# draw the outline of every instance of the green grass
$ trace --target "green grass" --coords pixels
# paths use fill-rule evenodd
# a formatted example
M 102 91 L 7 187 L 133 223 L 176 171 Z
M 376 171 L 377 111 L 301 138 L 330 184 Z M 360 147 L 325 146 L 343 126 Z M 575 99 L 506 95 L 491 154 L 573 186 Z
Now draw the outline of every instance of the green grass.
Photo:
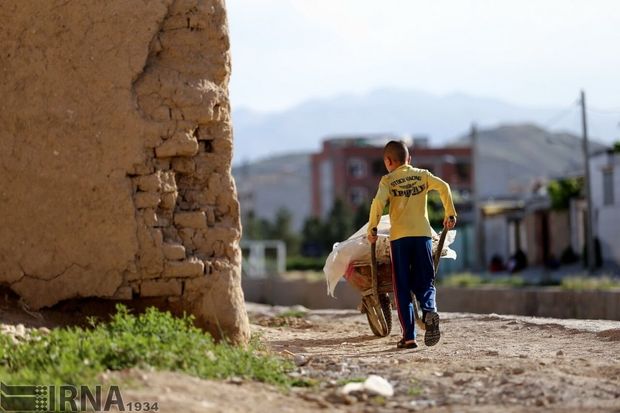
M 409 387 L 407 391 L 407 395 L 411 397 L 416 397 L 420 396 L 424 393 L 424 389 L 420 382 L 418 380 L 414 379 L 410 379 L 409 383 L 411 387 Z
M 577 276 L 572 276 L 563 278 L 560 285 L 562 289 L 571 291 L 604 290 L 610 290 L 616 288 L 620 288 L 620 279 L 616 278 L 615 279 L 608 276 L 597 277 Z
M 450 287 L 476 287 L 481 285 L 485 282 L 482 277 L 471 273 L 458 273 L 460 274 L 455 274 L 440 280 L 440 285 Z
M 366 379 L 366 377 L 350 377 L 352 378 L 341 379 L 336 382 L 336 385 L 340 387 L 341 387 L 347 384 L 348 383 L 361 383 L 365 381 Z
M 537 283 L 529 282 L 519 276 L 495 276 L 485 277 L 471 273 L 466 272 L 452 275 L 440 280 L 440 285 L 450 287 L 459 287 L 472 288 L 484 286 L 524 287 L 529 286 L 541 287 L 550 286 L 560 286 L 563 290 L 578 291 L 603 290 L 608 290 L 620 288 L 620 278 L 608 276 L 592 276 L 578 275 L 566 277 L 561 280 L 546 280 L 544 279 Z
M 297 310 L 287 310 L 277 315 L 279 316 L 277 317 L 288 318 L 301 318 L 305 317 L 306 313 L 305 311 Z
M 294 367 L 291 363 L 270 354 L 254 339 L 246 349 L 225 343 L 215 343 L 211 336 L 194 326 L 192 316 L 177 318 L 166 312 L 161 312 L 152 307 L 142 314 L 133 316 L 123 305 L 118 305 L 116 314 L 106 323 L 91 320 L 91 328 L 73 327 L 54 329 L 47 335 L 34 330 L 28 339 L 15 345 L 9 336 L 0 334 L 0 376 L 4 382 L 19 384 L 95 384 L 98 374 L 106 370 L 119 370 L 134 367 L 149 367 L 161 370 L 177 371 L 203 378 L 222 379 L 238 377 L 284 386 L 293 385 L 293 380 L 287 375 Z
M 517 287 L 528 286 L 527 282 L 520 276 L 502 276 L 484 277 L 470 273 L 459 273 L 448 277 L 441 280 L 440 284 L 443 286 L 452 287 L 462 287 L 471 288 L 486 285 L 494 286 Z
M 287 271 L 312 271 L 321 272 L 325 263 L 326 257 L 313 257 L 295 256 L 291 256 L 286 258 L 286 267 Z

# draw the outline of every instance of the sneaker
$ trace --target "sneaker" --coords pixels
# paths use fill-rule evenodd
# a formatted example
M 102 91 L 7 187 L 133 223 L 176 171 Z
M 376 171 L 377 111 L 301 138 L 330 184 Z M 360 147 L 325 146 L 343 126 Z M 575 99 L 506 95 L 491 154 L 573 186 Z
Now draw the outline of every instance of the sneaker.
M 424 323 L 426 327 L 425 331 L 424 342 L 426 346 L 433 346 L 437 344 L 440 340 L 439 318 L 439 314 L 436 312 L 427 312 L 424 316 Z

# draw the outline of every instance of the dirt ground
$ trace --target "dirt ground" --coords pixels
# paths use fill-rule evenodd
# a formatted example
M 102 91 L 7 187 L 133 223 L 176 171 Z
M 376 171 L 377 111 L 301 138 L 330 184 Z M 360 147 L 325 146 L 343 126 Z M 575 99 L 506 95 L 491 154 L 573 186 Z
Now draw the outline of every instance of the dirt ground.
M 236 379 L 225 382 L 203 380 L 176 373 L 134 370 L 105 374 L 104 381 L 132 383 L 122 389 L 125 401 L 157 401 L 161 412 L 309 412 L 318 410 L 328 412 L 388 412 L 411 411 L 440 412 L 520 412 L 543 411 L 572 412 L 620 412 L 620 322 L 547 319 L 511 316 L 442 313 L 442 338 L 438 346 L 406 350 L 394 348 L 401 332 L 394 312 L 394 329 L 390 337 L 376 338 L 371 334 L 364 315 L 354 310 L 306 310 L 248 304 L 253 331 L 272 350 L 303 364 L 292 374 L 312 383 L 312 387 L 294 389 L 287 391 L 263 384 Z M 388 380 L 395 390 L 392 398 L 361 393 L 341 394 L 345 382 L 364 380 L 370 374 L 376 374 Z M 2 330 L 7 331 L 18 328 L 13 324 L 26 320 L 28 316 L 18 317 L 2 310 Z

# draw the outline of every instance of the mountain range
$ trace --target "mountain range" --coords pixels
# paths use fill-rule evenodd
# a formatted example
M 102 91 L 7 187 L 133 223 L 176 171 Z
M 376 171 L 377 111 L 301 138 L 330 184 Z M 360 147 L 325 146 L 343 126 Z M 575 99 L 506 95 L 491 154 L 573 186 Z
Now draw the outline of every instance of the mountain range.
M 244 108 L 233 110 L 234 139 L 235 143 L 234 164 L 238 165 L 273 155 L 294 152 L 314 152 L 320 150 L 320 143 L 325 136 L 378 133 L 391 133 L 428 137 L 432 145 L 442 145 L 453 141 L 467 131 L 473 122 L 486 130 L 504 124 L 532 123 L 553 131 L 567 131 L 579 135 L 581 131 L 580 112 L 576 103 L 563 107 L 527 107 L 509 103 L 496 99 L 457 94 L 439 96 L 414 90 L 382 89 L 362 95 L 343 95 L 331 98 L 313 99 L 283 111 L 264 113 Z M 590 136 L 603 142 L 610 142 L 619 139 L 620 133 L 618 126 L 620 115 L 614 116 L 593 111 L 589 114 Z

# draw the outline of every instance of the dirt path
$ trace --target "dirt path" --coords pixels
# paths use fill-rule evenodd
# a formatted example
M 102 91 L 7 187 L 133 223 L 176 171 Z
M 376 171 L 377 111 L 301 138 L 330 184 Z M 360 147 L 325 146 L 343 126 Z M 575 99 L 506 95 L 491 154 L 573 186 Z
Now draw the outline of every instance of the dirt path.
M 394 345 L 400 334 L 398 326 L 390 337 L 378 339 L 371 335 L 364 316 L 355 311 L 327 310 L 311 311 L 301 318 L 283 318 L 276 315 L 290 309 L 250 304 L 248 308 L 253 322 L 253 329 L 273 351 L 286 355 L 293 353 L 310 361 L 292 374 L 316 381 L 314 387 L 294 389 L 287 394 L 268 386 L 245 382 L 227 383 L 206 381 L 169 373 L 137 373 L 144 388 L 126 391 L 128 397 L 138 400 L 160 400 L 161 411 L 212 412 L 309 412 L 318 410 L 328 412 L 389 412 L 412 411 L 439 412 L 520 412 L 544 411 L 567 412 L 620 412 L 620 322 L 543 319 L 521 317 L 448 313 L 443 315 L 441 343 L 432 348 L 422 346 L 414 350 L 397 350 Z M 341 388 L 347 381 L 364 379 L 370 374 L 377 374 L 388 380 L 394 387 L 394 396 L 386 398 L 359 394 L 341 395 Z
M 327 412 L 386 412 L 409 411 L 442 412 L 520 412 L 543 411 L 572 412 L 620 412 L 620 322 L 546 319 L 533 319 L 528 317 L 442 313 L 442 339 L 436 347 L 428 348 L 423 345 L 414 350 L 397 350 L 394 345 L 401 333 L 394 313 L 395 327 L 392 336 L 378 339 L 371 335 L 364 315 L 354 311 L 331 310 L 309 311 L 302 317 L 281 317 L 277 315 L 290 309 L 248 304 L 253 330 L 274 351 L 291 357 L 291 352 L 309 361 L 292 374 L 315 383 L 311 388 L 296 388 L 287 392 L 263 384 L 240 381 L 218 382 L 198 379 L 175 373 L 133 371 L 110 374 L 108 380 L 130 377 L 134 385 L 123 389 L 124 400 L 158 401 L 161 412 L 307 412 L 320 410 Z M 340 394 L 345 382 L 363 380 L 370 374 L 377 374 L 388 380 L 395 390 L 392 397 L 369 396 L 363 393 Z
M 392 398 L 366 401 L 343 400 L 354 404 L 343 407 L 348 411 L 361 411 L 373 405 L 377 411 L 408 409 L 438 411 L 531 411 L 538 408 L 560 411 L 620 411 L 620 322 L 541 319 L 504 316 L 445 313 L 442 320 L 442 340 L 436 347 L 428 348 L 423 345 L 414 350 L 399 350 L 394 347 L 401 330 L 396 326 L 391 337 L 378 339 L 371 335 L 364 316 L 354 311 L 312 311 L 305 317 L 311 325 L 304 328 L 288 328 L 254 327 L 276 352 L 285 350 L 311 358 L 308 366 L 302 368 L 305 375 L 321 379 L 320 396 L 328 400 L 338 399 L 330 391 L 330 385 L 341 384 L 343 380 L 363 378 L 372 373 L 381 375 L 394 385 L 395 394 Z M 254 314 L 264 311 L 264 307 L 250 307 Z

